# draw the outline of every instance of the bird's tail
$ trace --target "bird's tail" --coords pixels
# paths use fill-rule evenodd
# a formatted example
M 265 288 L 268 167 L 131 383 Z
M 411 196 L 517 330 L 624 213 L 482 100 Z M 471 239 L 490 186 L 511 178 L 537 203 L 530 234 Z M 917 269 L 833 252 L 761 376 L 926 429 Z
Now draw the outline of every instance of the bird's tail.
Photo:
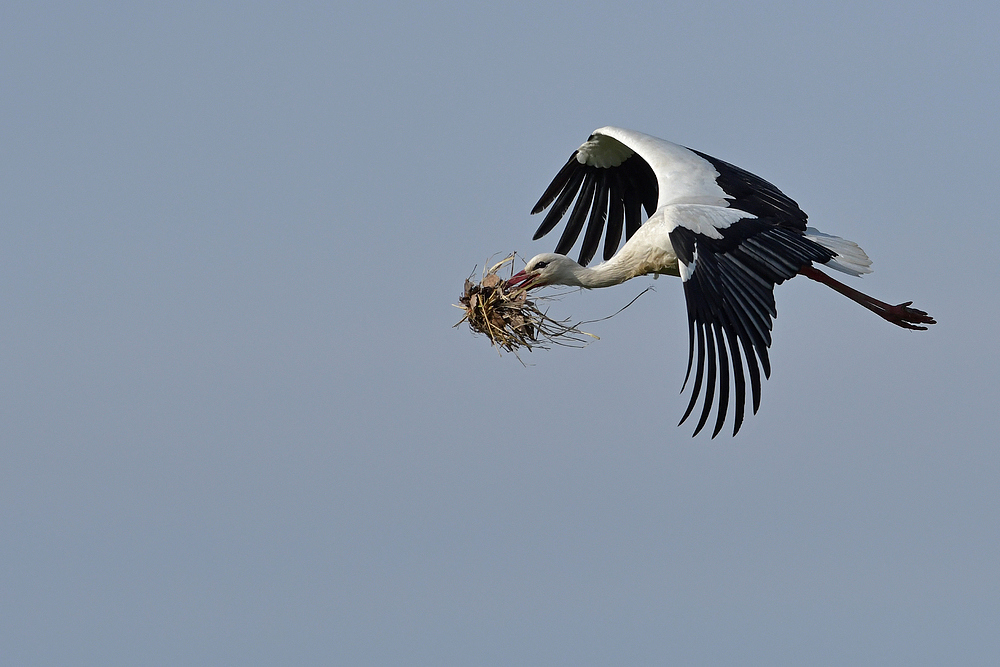
M 857 244 L 852 241 L 835 236 L 826 234 L 812 227 L 807 227 L 805 237 L 836 253 L 834 257 L 824 264 L 825 266 L 853 276 L 859 276 L 863 274 L 872 272 L 871 261 L 863 250 Z

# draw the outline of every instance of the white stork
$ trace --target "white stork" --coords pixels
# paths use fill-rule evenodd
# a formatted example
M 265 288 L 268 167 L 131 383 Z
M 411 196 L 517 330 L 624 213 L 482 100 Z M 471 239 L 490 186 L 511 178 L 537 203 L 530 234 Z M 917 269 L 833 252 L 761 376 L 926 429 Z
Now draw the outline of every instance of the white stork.
M 871 261 L 856 243 L 808 227 L 806 214 L 774 185 L 733 165 L 685 147 L 635 131 L 606 126 L 597 130 L 574 152 L 531 211 L 536 214 L 552 206 L 534 235 L 535 241 L 552 230 L 576 200 L 554 253 L 537 254 L 507 284 L 534 287 L 564 285 L 592 288 L 614 286 L 639 275 L 660 274 L 679 276 L 683 281 L 689 321 L 689 358 L 682 392 L 695 368 L 692 396 L 680 423 L 688 419 L 704 387 L 703 409 L 694 436 L 706 425 L 718 387 L 718 407 L 713 439 L 724 426 L 729 401 L 731 367 L 735 395 L 735 435 L 743 424 L 747 373 L 750 380 L 754 414 L 760 406 L 760 368 L 768 378 L 772 320 L 776 315 L 773 287 L 799 274 L 830 286 L 895 325 L 909 329 L 925 329 L 936 320 L 909 304 L 889 305 L 848 287 L 814 267 L 816 263 L 855 276 L 870 272 Z M 566 256 L 579 237 L 589 216 L 577 263 Z M 587 269 L 604 234 L 604 263 Z M 619 248 L 624 226 L 626 242 Z M 649 218 L 641 223 L 642 207 Z

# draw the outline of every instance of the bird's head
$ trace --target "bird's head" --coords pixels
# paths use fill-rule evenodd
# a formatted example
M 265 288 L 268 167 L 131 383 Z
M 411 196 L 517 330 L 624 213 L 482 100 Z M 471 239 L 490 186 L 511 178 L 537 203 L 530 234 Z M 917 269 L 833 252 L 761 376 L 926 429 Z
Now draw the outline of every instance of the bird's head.
M 528 289 L 550 285 L 563 285 L 580 286 L 578 274 L 583 268 L 575 261 L 564 255 L 552 253 L 545 253 L 534 256 L 527 264 L 524 269 L 513 276 L 505 283 L 509 287 L 521 285 Z

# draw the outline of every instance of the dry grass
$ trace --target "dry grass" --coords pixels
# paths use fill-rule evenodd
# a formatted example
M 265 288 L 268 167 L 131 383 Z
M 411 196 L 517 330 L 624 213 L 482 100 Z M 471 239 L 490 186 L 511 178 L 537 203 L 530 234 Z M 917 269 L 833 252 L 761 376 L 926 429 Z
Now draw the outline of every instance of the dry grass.
M 459 307 L 465 311 L 465 315 L 455 326 L 467 322 L 474 333 L 485 335 L 498 350 L 516 353 L 521 347 L 530 350 L 536 347 L 546 349 L 551 345 L 582 347 L 597 336 L 578 330 L 578 325 L 552 319 L 537 304 L 553 297 L 528 298 L 527 290 L 522 287 L 508 288 L 498 272 L 508 264 L 512 275 L 515 255 L 510 256 L 484 271 L 479 284 L 466 279 Z

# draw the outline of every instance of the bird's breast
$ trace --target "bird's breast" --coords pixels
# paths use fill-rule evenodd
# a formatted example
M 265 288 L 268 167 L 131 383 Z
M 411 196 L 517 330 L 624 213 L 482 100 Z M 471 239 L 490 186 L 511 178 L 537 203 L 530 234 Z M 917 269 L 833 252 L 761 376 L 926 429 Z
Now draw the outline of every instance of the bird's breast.
M 671 243 L 667 227 L 656 216 L 647 221 L 619 251 L 622 261 L 632 267 L 634 276 L 650 274 L 662 274 L 679 276 L 677 256 Z
M 668 241 L 666 246 L 660 244 L 652 245 L 639 243 L 625 246 L 619 252 L 620 257 L 613 258 L 612 263 L 616 259 L 624 266 L 630 267 L 631 277 L 652 274 L 663 274 L 676 276 L 680 275 L 677 261 L 677 257 Z

